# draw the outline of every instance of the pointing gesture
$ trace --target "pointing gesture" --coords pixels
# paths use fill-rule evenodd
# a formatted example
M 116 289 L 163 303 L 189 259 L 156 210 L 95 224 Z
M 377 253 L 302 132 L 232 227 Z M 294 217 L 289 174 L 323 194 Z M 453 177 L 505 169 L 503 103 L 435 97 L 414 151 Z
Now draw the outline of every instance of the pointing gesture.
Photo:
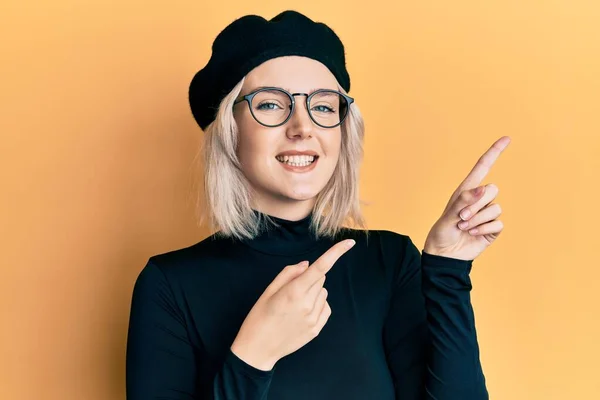
M 286 266 L 268 286 L 252 308 L 243 323 L 231 347 L 232 352 L 249 364 L 264 370 L 271 370 L 278 360 L 305 345 L 319 334 L 331 315 L 331 309 L 327 301 L 328 291 L 323 287 L 326 276 L 338 259 L 348 251 L 355 244 L 355 240 L 344 240 L 337 243 L 324 253 L 309 267 L 308 261 Z
M 500 205 L 492 202 L 498 194 L 498 188 L 493 184 L 479 186 L 499 156 L 512 140 L 507 136 L 503 136 L 494 143 L 481 157 L 468 175 L 453 193 L 440 218 L 433 226 L 427 237 L 423 251 L 430 254 L 465 260 L 473 260 L 483 252 L 499 235 L 503 228 L 502 222 L 497 219 L 501 213 Z

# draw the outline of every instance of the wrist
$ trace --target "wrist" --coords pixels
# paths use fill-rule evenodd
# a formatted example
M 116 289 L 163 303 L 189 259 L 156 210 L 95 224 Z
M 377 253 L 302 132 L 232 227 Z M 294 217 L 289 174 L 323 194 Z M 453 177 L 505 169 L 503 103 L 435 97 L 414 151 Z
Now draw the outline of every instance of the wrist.
M 427 253 L 431 255 L 439 255 L 441 254 L 434 249 L 433 248 L 429 248 L 425 246 L 422 251 L 422 252 Z
M 250 345 L 241 341 L 236 339 L 231 346 L 230 349 L 236 356 L 247 364 L 257 369 L 265 371 L 269 371 L 273 369 L 278 359 L 265 355 L 264 352 L 254 351 Z

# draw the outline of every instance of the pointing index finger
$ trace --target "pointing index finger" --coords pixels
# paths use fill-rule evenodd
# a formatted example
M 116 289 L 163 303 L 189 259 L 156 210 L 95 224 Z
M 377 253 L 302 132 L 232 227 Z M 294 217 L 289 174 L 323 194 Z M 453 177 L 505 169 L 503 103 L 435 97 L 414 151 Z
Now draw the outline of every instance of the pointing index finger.
M 476 164 L 462 183 L 457 191 L 459 193 L 465 190 L 473 189 L 480 185 L 499 156 L 509 144 L 511 140 L 509 136 L 503 136 L 494 143 L 479 159 Z
M 330 271 L 336 261 L 351 248 L 355 245 L 355 240 L 349 239 L 337 243 L 329 249 L 323 254 L 300 276 L 296 279 L 300 285 L 307 287 L 307 288 L 311 286 L 321 278 L 328 272 Z

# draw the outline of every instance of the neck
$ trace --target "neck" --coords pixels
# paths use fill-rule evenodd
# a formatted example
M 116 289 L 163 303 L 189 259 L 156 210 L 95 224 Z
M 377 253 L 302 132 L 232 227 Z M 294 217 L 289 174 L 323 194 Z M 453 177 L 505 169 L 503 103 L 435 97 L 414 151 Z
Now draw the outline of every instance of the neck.
M 327 244 L 327 241 L 322 241 L 312 232 L 311 228 L 312 214 L 310 213 L 303 218 L 297 219 L 292 219 L 282 218 L 254 209 L 254 214 L 262 220 L 260 232 L 257 236 L 252 239 L 244 239 L 243 242 L 249 246 L 263 253 L 290 256 L 302 254 L 311 251 Z M 269 216 L 271 221 L 277 225 L 265 223 L 264 218 Z
M 312 211 L 316 200 L 313 197 L 312 199 L 300 201 L 295 200 L 291 201 L 273 201 L 269 202 L 263 201 L 257 202 L 251 207 L 255 210 L 265 214 L 289 221 L 297 221 L 306 218 Z

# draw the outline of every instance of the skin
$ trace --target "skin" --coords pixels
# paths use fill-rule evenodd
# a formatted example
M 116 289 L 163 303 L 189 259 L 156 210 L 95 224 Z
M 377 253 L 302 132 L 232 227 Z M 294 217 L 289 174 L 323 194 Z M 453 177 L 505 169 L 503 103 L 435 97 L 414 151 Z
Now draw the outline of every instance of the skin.
M 303 96 L 295 96 L 296 106 L 291 118 L 283 125 L 275 128 L 261 126 L 253 117 L 246 102 L 238 103 L 234 109 L 234 116 L 239 128 L 239 138 L 237 152 L 243 172 L 253 188 L 252 207 L 269 215 L 289 220 L 298 220 L 307 216 L 311 211 L 318 195 L 332 177 L 340 155 L 341 145 L 341 127 L 327 129 L 318 126 L 310 119 Z M 319 334 L 331 314 L 324 285 L 325 276 L 337 260 L 354 245 L 354 240 L 345 240 L 335 244 L 308 268 L 308 261 L 286 266 L 264 292 L 245 319 L 231 348 L 236 355 L 249 364 L 263 370 L 270 370 L 279 359 L 303 346 Z M 287 56 L 272 59 L 258 66 L 247 75 L 240 96 L 246 95 L 260 86 L 271 86 L 280 87 L 292 93 L 310 93 L 317 89 L 329 89 L 338 90 L 337 82 L 333 74 L 320 62 L 305 57 Z M 310 150 L 317 152 L 319 161 L 311 172 L 298 173 L 287 171 L 275 157 L 282 152 L 291 150 L 305 151 Z
M 330 317 L 332 311 L 327 301 L 328 293 L 324 286 L 326 276 L 337 260 L 354 246 L 355 240 L 345 240 L 335 244 L 310 266 L 308 261 L 286 266 L 276 277 L 266 289 L 255 304 L 244 321 L 231 347 L 232 352 L 247 363 L 259 369 L 268 371 L 272 369 L 279 359 L 299 349 L 318 335 Z
M 497 239 L 504 228 L 504 224 L 498 219 L 501 215 L 502 211 L 498 203 L 493 203 L 500 189 L 494 184 L 480 185 L 502 152 L 507 148 L 511 141 L 510 136 L 502 136 L 494 142 L 490 148 L 481 156 L 471 171 L 454 192 L 441 216 L 429 232 L 424 247 L 424 252 L 461 260 L 474 260 Z
M 293 115 L 284 125 L 275 128 L 262 126 L 254 119 L 246 102 L 241 102 L 234 107 L 234 116 L 239 128 L 238 155 L 244 174 L 250 183 L 254 193 L 252 198 L 253 208 L 270 215 L 289 220 L 298 220 L 307 216 L 312 209 L 318 194 L 326 185 L 332 176 L 340 155 L 341 143 L 341 126 L 328 129 L 315 125 L 308 115 L 305 103 L 305 96 L 295 96 L 296 106 Z M 284 88 L 291 93 L 301 92 L 309 94 L 316 89 L 329 89 L 338 90 L 337 81 L 329 69 L 319 62 L 309 58 L 297 56 L 286 56 L 268 60 L 251 71 L 247 76 L 239 97 L 251 92 L 260 86 L 272 86 Z M 287 150 L 312 150 L 318 152 L 319 158 L 316 168 L 306 173 L 296 173 L 285 170 L 275 156 Z
M 295 112 L 286 124 L 275 128 L 264 127 L 254 120 L 245 101 L 235 106 L 234 113 L 239 129 L 238 155 L 244 173 L 252 187 L 254 209 L 288 220 L 298 220 L 308 215 L 314 204 L 316 196 L 325 186 L 331 177 L 339 158 L 341 143 L 341 128 L 325 129 L 314 124 L 308 114 L 302 97 L 298 96 Z M 262 370 L 271 370 L 278 360 L 300 348 L 319 334 L 332 312 L 326 299 L 328 294 L 324 286 L 326 275 L 338 259 L 353 247 L 354 241 L 347 240 L 337 243 L 309 267 L 307 261 L 285 267 L 260 297 L 244 321 L 230 349 L 242 360 Z M 473 169 L 452 195 L 446 208 L 427 236 L 424 251 L 431 254 L 470 261 L 481 254 L 498 236 L 504 227 L 498 219 L 501 213 L 500 207 L 492 202 L 499 192 L 495 185 L 479 186 L 493 164 L 510 142 L 510 138 L 505 136 L 496 141 L 488 151 L 482 155 Z M 240 95 L 249 93 L 259 86 L 277 86 L 292 92 L 309 93 L 318 88 L 338 89 L 335 78 L 325 66 L 318 62 L 304 57 L 291 56 L 272 59 L 262 64 L 249 73 Z M 315 150 L 320 157 L 315 169 L 307 173 L 287 172 L 274 157 L 286 150 Z M 471 215 L 463 216 L 468 209 Z M 459 225 L 460 220 L 467 226 Z

